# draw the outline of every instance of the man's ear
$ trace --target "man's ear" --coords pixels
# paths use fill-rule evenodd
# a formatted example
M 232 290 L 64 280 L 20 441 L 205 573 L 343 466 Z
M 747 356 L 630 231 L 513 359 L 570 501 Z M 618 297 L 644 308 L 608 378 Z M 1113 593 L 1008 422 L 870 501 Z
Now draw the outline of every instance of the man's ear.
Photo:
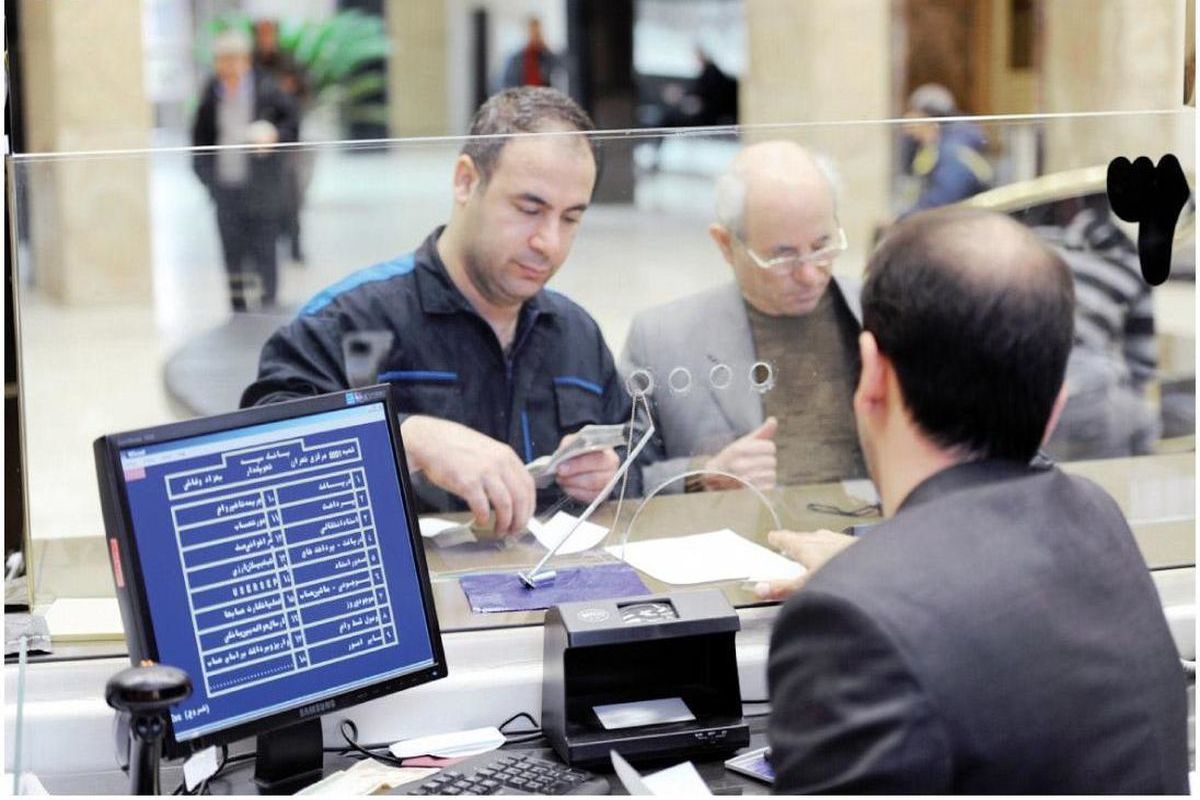
M 460 154 L 456 160 L 453 175 L 453 196 L 456 204 L 465 204 L 482 181 L 482 176 L 472 158 L 466 154 Z
M 708 229 L 709 234 L 720 250 L 727 263 L 733 266 L 732 241 L 732 234 L 730 230 L 723 225 L 716 223 L 712 223 Z
M 885 356 L 879 351 L 877 342 L 871 332 L 863 331 L 858 338 L 861 366 L 859 382 L 853 400 L 855 413 L 862 419 L 875 415 L 885 408 L 889 384 L 888 377 L 890 365 Z
M 1041 444 L 1044 447 L 1051 437 L 1057 425 L 1068 398 L 1068 390 L 1066 381 L 1064 380 L 1053 405 L 1049 419 L 1048 419 Z

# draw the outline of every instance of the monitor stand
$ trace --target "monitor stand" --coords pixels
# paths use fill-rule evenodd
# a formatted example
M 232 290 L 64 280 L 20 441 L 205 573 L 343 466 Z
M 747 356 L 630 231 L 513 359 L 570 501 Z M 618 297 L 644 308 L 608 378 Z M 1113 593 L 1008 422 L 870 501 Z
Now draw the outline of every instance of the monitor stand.
M 320 717 L 315 718 L 256 736 L 256 763 L 254 780 L 262 794 L 291 794 L 321 778 L 323 769 L 323 737 Z

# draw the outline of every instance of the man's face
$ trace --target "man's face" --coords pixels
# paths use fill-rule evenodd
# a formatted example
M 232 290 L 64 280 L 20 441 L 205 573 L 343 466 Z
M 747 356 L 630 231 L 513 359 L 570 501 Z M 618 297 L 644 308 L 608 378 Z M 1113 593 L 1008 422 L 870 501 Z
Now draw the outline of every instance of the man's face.
M 803 257 L 829 247 L 837 241 L 839 228 L 835 215 L 832 194 L 827 185 L 815 184 L 808 188 L 799 188 L 793 183 L 768 179 L 752 185 L 747 194 L 742 237 L 731 237 L 730 259 L 743 294 L 754 307 L 763 313 L 774 316 L 801 316 L 814 311 L 827 289 L 831 278 L 833 258 L 815 262 L 796 262 L 763 269 L 755 259 L 766 261 L 793 256 Z
M 227 53 L 216 57 L 214 61 L 214 70 L 220 81 L 228 83 L 236 83 L 249 72 L 251 66 L 249 54 Z
M 920 112 L 910 110 L 904 115 L 907 120 L 902 127 L 903 132 L 920 146 L 926 146 L 936 143 L 939 135 L 938 123 Z
M 264 53 L 274 53 L 277 49 L 277 29 L 275 25 L 267 21 L 260 21 L 255 24 L 254 30 L 256 43 L 258 50 Z
M 468 277 L 488 302 L 503 306 L 519 305 L 535 295 L 562 265 L 568 255 L 583 214 L 589 202 L 597 173 L 591 151 L 582 136 L 550 136 L 535 138 L 519 138 L 506 143 L 487 182 L 477 182 L 463 206 L 470 238 L 465 245 L 465 267 Z

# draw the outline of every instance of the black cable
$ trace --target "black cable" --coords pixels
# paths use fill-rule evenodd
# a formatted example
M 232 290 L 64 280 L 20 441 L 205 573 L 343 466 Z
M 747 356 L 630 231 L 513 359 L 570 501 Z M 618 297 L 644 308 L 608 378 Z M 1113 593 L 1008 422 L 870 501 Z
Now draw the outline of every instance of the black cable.
M 545 734 L 537 721 L 528 712 L 518 712 L 499 725 L 497 729 L 506 737 L 505 745 L 526 743 L 544 738 Z M 504 731 L 507 726 L 521 718 L 526 720 L 532 725 L 532 729 L 509 732 Z
M 505 745 L 520 744 L 538 740 L 545 738 L 545 734 L 541 731 L 522 732 L 515 734 L 510 737 L 506 735 Z
M 507 726 L 519 719 L 523 718 L 527 720 L 535 731 L 541 731 L 541 727 L 535 718 L 527 712 L 518 712 L 507 719 L 498 726 L 498 729 L 502 734 Z M 517 731 L 513 733 L 525 733 L 533 731 Z
M 347 718 L 340 720 L 339 729 L 350 750 L 388 765 L 400 767 L 404 766 L 403 761 L 392 756 L 374 753 L 360 745 L 357 740 L 358 732 L 356 724 L 351 720 Z

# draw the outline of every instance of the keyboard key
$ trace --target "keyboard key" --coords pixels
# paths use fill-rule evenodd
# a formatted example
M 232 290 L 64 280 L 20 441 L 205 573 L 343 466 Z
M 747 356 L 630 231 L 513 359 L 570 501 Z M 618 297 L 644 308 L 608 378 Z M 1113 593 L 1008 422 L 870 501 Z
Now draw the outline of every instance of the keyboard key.
M 596 777 L 592 773 L 572 768 L 560 763 L 530 756 L 510 754 L 504 756 L 497 753 L 489 759 L 481 759 L 458 765 L 458 769 L 444 770 L 421 784 L 414 794 L 442 795 L 490 795 L 508 793 L 523 793 L 544 795 L 567 794 L 582 783 Z

